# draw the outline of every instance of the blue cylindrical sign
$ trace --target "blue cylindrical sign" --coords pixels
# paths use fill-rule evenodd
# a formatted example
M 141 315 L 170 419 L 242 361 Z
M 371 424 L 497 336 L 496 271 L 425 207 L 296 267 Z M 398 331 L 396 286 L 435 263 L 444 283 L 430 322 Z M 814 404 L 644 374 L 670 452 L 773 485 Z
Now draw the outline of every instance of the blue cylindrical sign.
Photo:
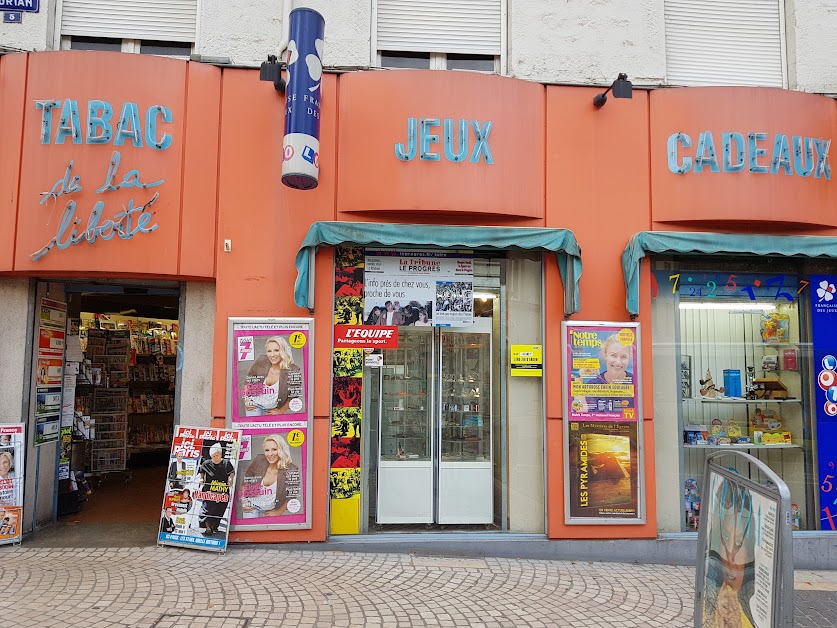
M 282 183 L 296 189 L 312 189 L 318 186 L 319 166 L 320 101 L 321 96 L 322 60 L 324 41 L 324 19 L 318 12 L 307 8 L 298 8 L 290 12 L 290 40 L 288 46 L 285 132 L 283 144 Z

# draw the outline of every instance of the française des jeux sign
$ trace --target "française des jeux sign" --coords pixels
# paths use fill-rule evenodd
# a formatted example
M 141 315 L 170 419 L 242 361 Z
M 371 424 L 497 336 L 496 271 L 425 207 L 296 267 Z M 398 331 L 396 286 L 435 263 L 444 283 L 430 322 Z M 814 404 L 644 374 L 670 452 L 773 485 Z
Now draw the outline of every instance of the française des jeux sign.
M 62 197 L 69 196 L 53 236 L 39 249 L 31 254 L 32 261 L 38 260 L 55 248 L 63 250 L 86 240 L 91 245 L 98 240 L 110 240 L 116 236 L 124 240 L 155 231 L 159 225 L 154 221 L 154 205 L 160 193 L 155 189 L 165 184 L 163 179 L 145 180 L 138 168 L 132 168 L 126 157 L 123 164 L 122 149 L 127 146 L 162 151 L 172 145 L 172 135 L 162 130 L 173 122 L 172 110 L 162 105 L 151 105 L 143 113 L 135 102 L 124 102 L 118 114 L 112 104 L 103 100 L 90 100 L 80 108 L 78 100 L 37 100 L 34 105 L 41 114 L 40 137 L 42 145 L 62 145 L 66 143 L 94 145 L 112 144 L 114 148 L 108 167 L 102 173 L 90 173 L 97 199 L 88 213 L 78 207 L 75 195 L 88 186 L 88 173 L 77 172 L 72 158 L 50 189 L 41 192 L 40 205 L 58 204 Z M 114 191 L 132 189 L 133 195 L 126 203 L 122 198 L 110 209 L 108 202 Z
M 710 130 L 699 132 L 696 142 L 686 133 L 673 133 L 668 137 L 667 148 L 669 170 L 676 175 L 691 172 L 733 173 L 746 171 L 764 174 L 782 174 L 831 180 L 831 170 L 828 158 L 831 140 L 782 134 L 722 132 L 717 139 Z

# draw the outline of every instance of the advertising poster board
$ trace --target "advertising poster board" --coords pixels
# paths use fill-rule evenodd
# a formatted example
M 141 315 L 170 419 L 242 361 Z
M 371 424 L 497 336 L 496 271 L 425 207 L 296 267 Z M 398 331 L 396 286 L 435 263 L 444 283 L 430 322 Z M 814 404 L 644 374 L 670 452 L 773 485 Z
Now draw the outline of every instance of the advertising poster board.
M 26 446 L 25 435 L 25 424 L 0 424 L 0 544 L 19 543 L 22 537 L 23 515 L 22 511 L 23 503 L 24 477 L 24 458 Z
M 235 483 L 241 439 L 241 431 L 236 429 L 177 426 L 174 432 L 158 534 L 158 544 L 214 551 L 226 551 L 235 493 Z
M 837 483 L 837 392 L 837 275 L 811 275 L 811 315 L 813 350 L 813 366 L 817 384 L 814 388 L 814 405 L 816 416 L 817 435 L 816 439 L 820 494 L 820 530 L 837 530 L 837 509 L 834 505 L 836 495 L 833 488 Z
M 473 323 L 473 253 L 466 251 L 393 250 L 377 250 L 367 249 L 365 253 L 364 297 L 343 297 L 357 299 L 363 313 L 363 320 L 336 320 L 335 323 L 400 326 L 409 325 L 430 326 L 466 326 Z M 345 311 L 352 311 L 350 303 L 346 303 Z M 342 308 L 337 308 L 335 312 L 340 313 Z
M 695 626 L 737 625 L 769 628 L 790 625 L 789 621 L 793 608 L 792 597 L 793 585 L 791 547 L 790 494 L 786 484 L 768 469 L 765 475 L 775 484 L 769 488 L 736 473 L 734 467 L 721 466 L 715 459 L 729 454 L 720 451 L 706 461 L 698 549 L 698 567 L 696 575 Z M 768 468 L 744 452 L 728 452 L 746 458 L 748 463 Z
M 624 421 L 574 421 L 570 423 L 569 440 L 570 472 L 569 485 L 569 515 L 575 519 L 596 518 L 621 519 L 637 519 L 639 510 L 638 453 L 637 422 Z
M 36 446 L 58 440 L 60 431 L 60 419 L 62 407 L 62 391 L 66 325 L 66 303 L 45 297 L 41 299 L 36 336 L 38 350 L 35 371 L 36 384 L 35 413 L 35 428 L 34 441 Z
M 640 344 L 640 323 L 610 322 L 564 322 L 563 327 L 563 373 L 565 449 L 565 523 L 570 524 L 642 524 L 645 519 L 641 415 L 640 358 L 638 348 Z
M 242 430 L 241 471 L 235 482 L 239 492 L 231 523 L 234 530 L 310 529 L 312 524 L 311 501 L 311 437 L 313 426 L 313 318 L 229 318 L 228 411 L 232 427 Z

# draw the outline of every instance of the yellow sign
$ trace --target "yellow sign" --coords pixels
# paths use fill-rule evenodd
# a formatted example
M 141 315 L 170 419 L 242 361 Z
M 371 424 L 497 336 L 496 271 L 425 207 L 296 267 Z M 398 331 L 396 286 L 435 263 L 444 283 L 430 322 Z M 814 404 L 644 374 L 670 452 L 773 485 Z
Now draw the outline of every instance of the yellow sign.
M 289 432 L 287 439 L 288 444 L 294 447 L 299 447 L 304 443 L 305 437 L 304 433 L 300 430 L 296 429 Z
M 300 332 L 293 332 L 289 338 L 289 344 L 294 348 L 298 349 L 303 347 L 306 343 L 306 337 L 304 333 Z
M 511 376 L 519 376 L 542 377 L 543 373 L 542 345 L 511 345 L 510 358 Z

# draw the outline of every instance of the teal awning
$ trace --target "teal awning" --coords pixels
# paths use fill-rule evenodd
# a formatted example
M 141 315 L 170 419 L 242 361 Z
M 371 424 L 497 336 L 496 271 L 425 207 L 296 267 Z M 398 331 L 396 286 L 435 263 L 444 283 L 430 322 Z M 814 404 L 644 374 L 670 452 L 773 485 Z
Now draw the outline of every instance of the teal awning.
M 629 313 L 636 316 L 639 312 L 639 281 L 641 259 L 650 253 L 691 254 L 714 255 L 720 254 L 761 256 L 766 255 L 788 257 L 822 257 L 837 258 L 837 237 L 815 236 L 784 236 L 776 235 L 662 232 L 640 232 L 631 237 L 622 257 L 622 262 L 626 294 L 626 306 Z
M 577 313 L 579 309 L 579 290 L 578 285 L 582 269 L 580 248 L 572 232 L 565 229 L 511 227 L 486 227 L 446 226 L 415 224 L 387 224 L 356 222 L 340 222 L 324 221 L 313 223 L 296 256 L 297 277 L 294 290 L 295 304 L 313 311 L 314 303 L 314 266 L 313 261 L 317 248 L 322 245 L 362 245 L 422 247 L 463 248 L 478 250 L 527 250 L 552 252 L 556 255 L 565 290 L 565 314 Z

